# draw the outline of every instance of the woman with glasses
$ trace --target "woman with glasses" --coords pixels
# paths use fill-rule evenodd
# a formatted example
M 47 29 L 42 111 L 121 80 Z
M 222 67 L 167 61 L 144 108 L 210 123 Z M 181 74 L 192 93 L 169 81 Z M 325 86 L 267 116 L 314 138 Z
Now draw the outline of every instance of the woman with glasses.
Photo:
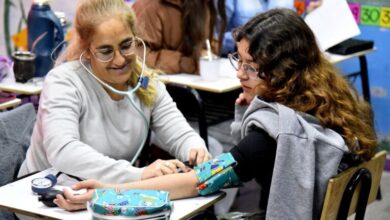
M 192 164 L 198 164 L 211 158 L 204 143 L 200 137 L 188 124 L 167 92 L 163 84 L 157 80 L 156 75 L 151 69 L 147 69 L 135 52 L 143 42 L 137 37 L 134 14 L 123 0 L 84 0 L 79 2 L 75 18 L 75 34 L 63 57 L 64 62 L 52 69 L 46 77 L 41 96 L 37 119 L 26 158 L 20 169 L 19 176 L 53 167 L 60 171 L 83 179 L 92 178 L 107 182 L 121 183 L 135 181 L 177 172 L 178 168 L 187 170 L 181 161 L 188 161 Z M 158 160 L 148 166 L 140 168 L 133 165 L 130 161 L 135 161 L 147 138 L 149 127 L 163 143 L 161 147 L 180 160 Z
M 328 179 L 337 174 L 340 163 L 351 156 L 356 160 L 369 160 L 375 152 L 376 141 L 370 105 L 360 98 L 346 80 L 324 56 L 319 49 L 313 34 L 302 18 L 293 11 L 286 9 L 273 9 L 257 16 L 233 32 L 238 50 L 236 54 L 228 55 L 237 72 L 243 91 L 236 101 L 236 120 L 232 125 L 232 133 L 238 142 L 229 154 L 237 163 L 232 172 L 220 172 L 218 177 L 225 176 L 221 185 L 226 186 L 239 180 L 244 182 L 255 179 L 261 187 L 261 209 L 268 219 L 319 219 Z M 207 185 L 201 184 L 200 172 L 196 167 L 195 171 L 182 174 L 173 174 L 137 182 L 120 185 L 105 184 L 91 180 L 77 184 L 74 189 L 107 187 L 128 188 L 151 188 L 171 191 L 171 198 L 177 198 L 195 196 L 199 193 L 203 195 L 205 188 L 213 188 L 213 184 Z M 67 202 L 60 195 L 56 201 L 61 207 L 68 209 L 77 208 L 78 202 L 85 202 L 92 194 L 92 190 L 81 196 L 73 196 L 66 190 Z M 222 158 L 217 157 L 208 163 L 212 164 Z

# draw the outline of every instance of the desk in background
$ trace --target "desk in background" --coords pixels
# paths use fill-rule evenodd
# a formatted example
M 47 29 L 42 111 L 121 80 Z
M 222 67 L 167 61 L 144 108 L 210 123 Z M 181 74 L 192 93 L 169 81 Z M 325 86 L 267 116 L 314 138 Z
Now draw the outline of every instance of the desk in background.
M 221 58 L 219 66 L 219 79 L 212 81 L 206 81 L 201 78 L 200 75 L 188 74 L 184 73 L 178 74 L 160 75 L 159 77 L 162 82 L 176 84 L 190 87 L 195 89 L 199 91 L 203 91 L 215 93 L 223 93 L 235 90 L 241 88 L 240 82 L 236 76 L 236 70 L 232 66 L 227 58 Z
M 21 101 L 21 99 L 17 98 L 10 100 L 6 102 L 0 104 L 0 111 L 6 110 L 6 109 L 15 107 L 19 105 L 20 105 Z
M 165 83 L 171 83 L 181 85 L 188 86 L 195 89 L 208 92 L 217 93 L 223 93 L 239 89 L 241 85 L 238 79 L 234 76 L 221 76 L 218 80 L 212 81 L 205 81 L 198 75 L 189 74 L 181 73 L 183 74 L 163 75 L 159 76 L 160 80 Z
M 31 179 L 39 177 L 43 177 L 49 174 L 55 174 L 58 172 L 52 168 L 41 172 L 22 179 L 4 186 L 0 187 L 0 208 L 10 211 L 34 217 L 40 219 L 67 219 L 90 220 L 92 215 L 87 212 L 86 210 L 74 212 L 69 212 L 59 208 L 51 208 L 47 207 L 42 203 L 38 201 L 38 196 L 33 194 L 31 187 Z M 220 193 L 205 197 L 196 197 L 194 198 L 177 200 L 173 201 L 173 209 L 170 220 L 187 219 L 206 209 L 218 201 L 225 197 L 225 192 Z M 55 187 L 59 189 L 64 188 L 59 186 Z
M 221 58 L 219 68 L 219 77 L 217 80 L 209 81 L 205 81 L 199 75 L 187 74 L 183 73 L 181 74 L 159 75 L 161 81 L 165 83 L 168 91 L 176 103 L 178 108 L 189 121 L 198 122 L 199 133 L 208 147 L 208 126 L 234 118 L 234 103 L 241 90 L 241 85 L 239 80 L 236 76 L 236 71 L 231 65 L 229 60 L 225 58 Z
M 43 79 L 41 78 L 35 78 L 32 80 L 28 82 L 24 83 L 15 82 L 14 78 L 8 77 L 10 78 L 4 78 L 2 82 L 0 84 L 0 91 L 15 93 L 17 97 L 21 99 L 23 103 L 28 102 L 29 102 L 33 103 L 36 109 L 38 108 L 39 99 L 43 86 Z
M 36 82 L 36 81 L 29 82 L 25 83 L 20 83 L 13 81 L 3 79 L 5 80 L 0 83 L 0 89 L 1 91 L 10 92 L 22 95 L 30 95 L 28 96 L 34 95 L 38 95 L 41 93 L 42 89 L 42 82 L 41 80 Z

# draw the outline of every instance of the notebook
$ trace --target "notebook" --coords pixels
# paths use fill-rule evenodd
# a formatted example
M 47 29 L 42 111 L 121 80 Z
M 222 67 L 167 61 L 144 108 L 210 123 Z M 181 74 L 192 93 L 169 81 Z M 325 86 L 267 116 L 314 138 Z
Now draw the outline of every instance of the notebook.
M 13 94 L 12 93 L 0 92 L 0 104 L 10 101 L 16 98 L 17 97 Z
M 351 38 L 350 38 L 328 49 L 327 51 L 331 53 L 336 54 L 346 55 L 370 49 L 372 49 L 374 45 L 374 42 L 370 40 L 362 40 Z

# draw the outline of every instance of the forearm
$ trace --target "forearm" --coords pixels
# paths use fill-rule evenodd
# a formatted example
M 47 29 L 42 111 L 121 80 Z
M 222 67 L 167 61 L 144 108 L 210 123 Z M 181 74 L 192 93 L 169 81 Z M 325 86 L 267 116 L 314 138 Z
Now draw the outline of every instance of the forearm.
M 197 196 L 198 192 L 196 188 L 197 184 L 197 179 L 194 170 L 186 173 L 180 173 L 168 175 L 161 176 L 154 178 L 148 179 L 141 181 L 133 182 L 122 184 L 110 184 L 103 186 L 105 187 L 123 189 L 147 189 L 160 190 L 169 191 L 171 200 Z
M 56 145 L 47 140 L 46 153 L 48 160 L 52 167 L 56 168 L 58 170 L 68 174 L 76 176 L 82 179 L 96 179 L 104 182 L 119 183 L 134 181 L 140 180 L 143 170 L 142 168 L 133 167 L 127 160 L 117 160 L 107 156 L 79 140 L 71 141 L 65 144 Z

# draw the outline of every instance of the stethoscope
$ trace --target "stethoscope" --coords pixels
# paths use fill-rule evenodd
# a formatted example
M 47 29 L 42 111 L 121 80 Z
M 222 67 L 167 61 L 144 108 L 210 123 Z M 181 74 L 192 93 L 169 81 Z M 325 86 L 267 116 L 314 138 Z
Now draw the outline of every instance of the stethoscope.
M 124 91 L 118 90 L 109 85 L 100 79 L 83 63 L 82 58 L 85 52 L 84 50 L 80 56 L 79 61 L 82 67 L 96 80 L 106 88 L 112 92 L 126 97 L 128 98 L 130 102 L 133 107 L 140 115 L 143 118 L 145 126 L 145 134 L 140 146 L 138 150 L 133 158 L 130 163 L 133 165 L 141 152 L 143 147 L 144 146 L 147 139 L 148 134 L 149 130 L 149 124 L 147 119 L 140 108 L 136 106 L 136 105 L 133 99 L 134 95 L 134 94 L 141 86 L 146 89 L 148 85 L 150 79 L 146 76 L 144 76 L 145 61 L 146 55 L 146 46 L 143 40 L 137 37 L 134 38 L 142 43 L 143 47 L 143 58 L 142 62 L 141 73 L 138 79 L 138 81 L 135 87 L 133 88 L 129 87 L 131 88 L 127 91 Z

